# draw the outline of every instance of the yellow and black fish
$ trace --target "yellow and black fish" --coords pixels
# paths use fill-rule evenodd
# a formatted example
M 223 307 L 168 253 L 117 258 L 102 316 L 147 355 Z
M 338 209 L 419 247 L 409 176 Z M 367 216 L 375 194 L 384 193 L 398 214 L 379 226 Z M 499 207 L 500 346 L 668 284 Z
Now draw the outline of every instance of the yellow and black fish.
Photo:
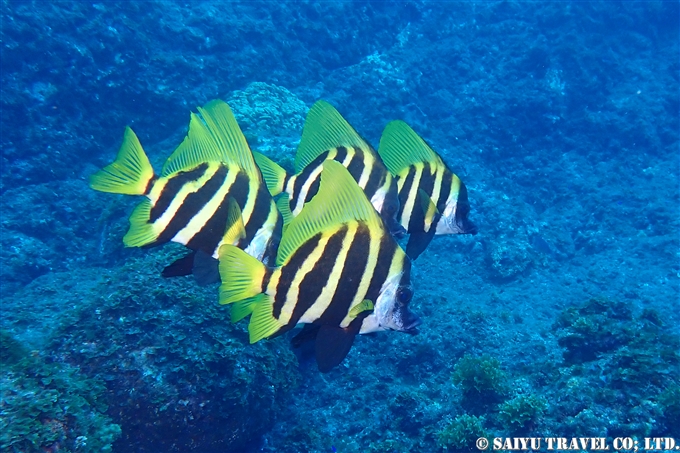
M 232 304 L 232 321 L 236 322 L 252 313 L 248 329 L 251 343 L 285 332 L 299 324 L 316 325 L 316 358 L 320 370 L 325 373 L 341 362 L 349 351 L 357 334 L 386 330 L 415 333 L 420 321 L 408 308 L 413 293 L 410 282 L 410 261 L 391 235 L 373 207 L 347 170 L 339 163 L 328 159 L 323 163 L 318 193 L 291 222 L 283 234 L 276 261 L 277 267 L 271 269 L 234 246 L 225 245 L 220 248 L 220 272 L 223 282 L 220 288 L 220 304 Z
M 448 169 L 438 154 L 404 122 L 397 120 L 389 123 L 383 132 L 378 152 L 391 173 L 396 177 L 400 204 L 397 219 L 410 235 L 406 250 L 408 256 L 415 259 L 424 251 L 434 235 L 455 234 L 477 234 L 477 228 L 468 218 L 470 208 L 466 186 L 458 177 Z
M 333 159 L 345 166 L 384 220 L 389 230 L 397 237 L 403 236 L 405 232 L 395 218 L 398 208 L 397 187 L 394 179 L 375 151 L 352 127 L 333 106 L 320 99 L 314 104 L 307 115 L 300 144 L 297 151 L 295 161 L 295 175 L 290 175 L 280 166 L 261 154 L 254 153 L 255 159 L 273 196 L 286 192 L 287 198 L 280 199 L 277 203 L 283 214 L 285 224 L 300 213 L 305 203 L 309 202 L 319 189 L 319 177 L 324 161 Z
M 135 133 L 128 126 L 122 145 L 115 161 L 90 177 L 90 186 L 97 191 L 143 196 L 147 197 L 134 210 L 130 218 L 130 228 L 123 240 L 127 247 L 142 247 L 159 245 L 171 241 L 183 244 L 192 250 L 190 254 L 167 267 L 163 272 L 164 276 L 187 275 L 193 271 L 200 283 L 219 281 L 217 262 L 219 247 L 225 243 L 236 245 L 257 259 L 273 264 L 281 233 L 282 219 L 254 161 L 249 147 L 228 105 L 222 101 L 216 100 L 199 109 L 200 116 L 192 112 L 188 134 L 182 143 L 165 162 L 160 176 L 155 176 L 154 171 Z M 242 214 L 246 232 L 237 236 L 225 234 L 229 222 L 230 200 L 236 203 Z

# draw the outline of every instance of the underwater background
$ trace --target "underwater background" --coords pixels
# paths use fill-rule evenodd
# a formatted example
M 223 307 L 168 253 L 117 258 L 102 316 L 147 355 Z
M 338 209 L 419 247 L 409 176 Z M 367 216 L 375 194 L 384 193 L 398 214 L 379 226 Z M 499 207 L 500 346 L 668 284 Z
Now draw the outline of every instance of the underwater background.
M 230 2 L 23 2 L 2 0 L 0 251 L 0 452 L 409 452 L 474 451 L 477 437 L 606 437 L 675 437 L 680 443 L 680 356 L 679 7 L 677 2 Z M 346 361 L 328 374 L 320 374 L 312 358 L 292 352 L 289 335 L 250 345 L 244 325 L 229 323 L 229 308 L 218 304 L 217 287 L 198 287 L 192 278 L 162 279 L 160 270 L 185 252 L 176 244 L 150 249 L 125 249 L 122 242 L 136 198 L 96 193 L 88 187 L 88 177 L 115 157 L 127 124 L 135 130 L 157 169 L 185 136 L 191 111 L 217 97 L 229 102 L 252 148 L 284 164 L 291 164 L 307 110 L 318 98 L 330 101 L 375 148 L 388 121 L 405 119 L 466 183 L 478 235 L 437 236 L 413 266 L 414 308 L 423 321 L 417 336 L 388 333 L 358 337 Z

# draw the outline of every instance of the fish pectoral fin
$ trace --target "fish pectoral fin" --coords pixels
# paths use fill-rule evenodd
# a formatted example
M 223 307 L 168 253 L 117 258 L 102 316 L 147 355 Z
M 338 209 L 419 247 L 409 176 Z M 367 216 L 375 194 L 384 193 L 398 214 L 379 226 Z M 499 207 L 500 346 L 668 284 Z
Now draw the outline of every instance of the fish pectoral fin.
M 238 204 L 233 197 L 228 197 L 228 207 L 227 222 L 223 239 L 223 244 L 228 244 L 237 245 L 240 240 L 246 238 L 246 231 L 242 216 L 242 212 Z
M 280 194 L 284 191 L 284 186 L 287 175 L 286 170 L 263 154 L 253 151 L 252 153 L 255 161 L 261 172 L 265 183 L 270 193 L 273 197 Z
M 356 318 L 362 314 L 366 315 L 371 313 L 374 309 L 374 305 L 372 301 L 366 299 L 361 302 L 350 309 L 349 316 L 352 318 Z
M 328 372 L 342 362 L 348 354 L 359 331 L 362 322 L 357 323 L 353 322 L 348 327 L 344 328 L 337 326 L 322 325 L 319 330 L 316 336 L 315 354 L 319 371 L 323 373 Z
M 190 275 L 192 273 L 194 265 L 194 258 L 197 251 L 191 251 L 186 255 L 176 260 L 172 263 L 164 268 L 161 274 L 163 278 L 167 278 Z
M 419 189 L 418 192 L 419 197 L 424 216 L 425 226 L 430 227 L 434 221 L 438 219 L 441 215 L 436 206 L 431 198 L 423 189 Z
M 146 193 L 149 187 L 149 183 L 154 177 L 154 171 L 137 137 L 130 127 L 126 127 L 124 139 L 115 161 L 96 173 L 90 176 L 90 187 L 95 190 L 105 192 L 132 195 L 142 195 Z
M 195 253 L 193 263 L 192 272 L 196 281 L 199 286 L 206 286 L 220 282 L 219 265 L 219 261 L 214 258 L 206 252 L 200 250 Z

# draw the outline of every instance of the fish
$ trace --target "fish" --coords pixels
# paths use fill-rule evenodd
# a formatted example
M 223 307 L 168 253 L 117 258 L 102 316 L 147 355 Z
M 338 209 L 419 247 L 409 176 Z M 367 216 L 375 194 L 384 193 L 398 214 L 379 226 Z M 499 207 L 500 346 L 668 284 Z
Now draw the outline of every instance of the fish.
M 134 209 L 129 219 L 130 226 L 122 241 L 128 247 L 151 247 L 170 242 L 180 243 L 191 249 L 190 253 L 166 267 L 163 272 L 163 277 L 194 274 L 201 285 L 219 282 L 218 261 L 219 246 L 228 243 L 237 246 L 258 260 L 273 264 L 280 239 L 283 221 L 254 161 L 249 146 L 229 106 L 221 100 L 215 100 L 198 109 L 198 114 L 192 112 L 187 136 L 164 163 L 160 176 L 156 175 L 138 138 L 130 127 L 126 128 L 122 145 L 114 162 L 90 176 L 90 188 L 101 192 L 145 196 L 144 200 Z M 228 216 L 235 211 L 234 203 L 242 216 L 244 227 L 242 234 L 229 233 L 228 226 L 235 222 Z
M 332 105 L 320 99 L 311 108 L 306 118 L 300 143 L 295 156 L 295 174 L 288 174 L 286 170 L 264 155 L 256 152 L 254 156 L 272 196 L 287 195 L 277 200 L 286 225 L 301 212 L 305 203 L 309 202 L 318 191 L 320 175 L 324 161 L 331 159 L 339 162 L 346 167 L 355 180 L 363 190 L 390 230 L 397 237 L 405 236 L 405 231 L 397 221 L 395 217 L 399 207 L 396 182 L 376 152 L 355 130 Z
M 395 177 L 397 181 L 399 205 L 397 220 L 409 235 L 406 250 L 407 255 L 414 260 L 427 248 L 434 235 L 459 234 L 477 234 L 477 227 L 468 219 L 470 207 L 466 185 L 446 165 L 438 154 L 409 126 L 400 119 L 388 123 L 381 136 L 378 153 L 389 170 Z
M 276 267 L 270 268 L 232 245 L 222 245 L 219 255 L 222 284 L 220 288 L 220 304 L 232 304 L 231 321 L 237 322 L 250 315 L 248 328 L 250 344 L 280 335 L 301 324 L 306 326 L 299 335 L 315 338 L 315 355 L 319 371 L 326 373 L 341 363 L 351 349 L 356 335 L 391 330 L 415 334 L 421 319 L 408 308 L 414 294 L 410 279 L 411 262 L 387 229 L 375 209 L 346 168 L 335 160 L 326 160 L 322 165 L 318 193 L 291 222 L 283 233 L 276 260 Z

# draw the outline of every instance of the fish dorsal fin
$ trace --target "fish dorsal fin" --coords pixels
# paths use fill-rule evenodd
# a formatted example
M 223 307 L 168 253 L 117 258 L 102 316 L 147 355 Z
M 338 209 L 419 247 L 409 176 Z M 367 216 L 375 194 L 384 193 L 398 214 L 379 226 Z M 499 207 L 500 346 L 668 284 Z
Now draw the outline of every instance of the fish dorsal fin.
M 278 164 L 264 155 L 258 152 L 252 152 L 254 159 L 262 174 L 264 180 L 271 195 L 276 196 L 284 191 L 284 186 L 287 175 L 286 171 Z
M 316 235 L 332 227 L 352 221 L 364 221 L 372 228 L 384 228 L 381 220 L 374 208 L 356 182 L 343 165 L 333 160 L 328 160 L 323 163 L 319 192 L 303 208 L 299 215 L 290 222 L 281 241 L 277 258 L 277 265 L 281 265 L 305 242 Z
M 421 162 L 428 162 L 434 166 L 443 165 L 441 159 L 425 142 L 413 129 L 404 122 L 399 120 L 396 120 L 389 123 L 385 128 L 381 137 L 378 153 L 390 172 L 394 175 L 401 173 L 404 169 L 414 164 Z
M 236 166 L 242 169 L 252 178 L 261 179 L 247 142 L 229 106 L 221 100 L 215 100 L 198 109 L 200 116 L 192 112 L 188 133 L 184 140 L 167 160 L 163 168 L 162 176 L 167 176 L 177 172 L 190 169 L 201 163 L 208 162 L 218 162 Z
M 318 100 L 311 108 L 306 118 L 301 139 L 295 159 L 295 172 L 300 173 L 307 165 L 324 152 L 338 146 L 353 147 L 368 149 L 368 145 L 354 129 L 333 106 L 322 100 Z

